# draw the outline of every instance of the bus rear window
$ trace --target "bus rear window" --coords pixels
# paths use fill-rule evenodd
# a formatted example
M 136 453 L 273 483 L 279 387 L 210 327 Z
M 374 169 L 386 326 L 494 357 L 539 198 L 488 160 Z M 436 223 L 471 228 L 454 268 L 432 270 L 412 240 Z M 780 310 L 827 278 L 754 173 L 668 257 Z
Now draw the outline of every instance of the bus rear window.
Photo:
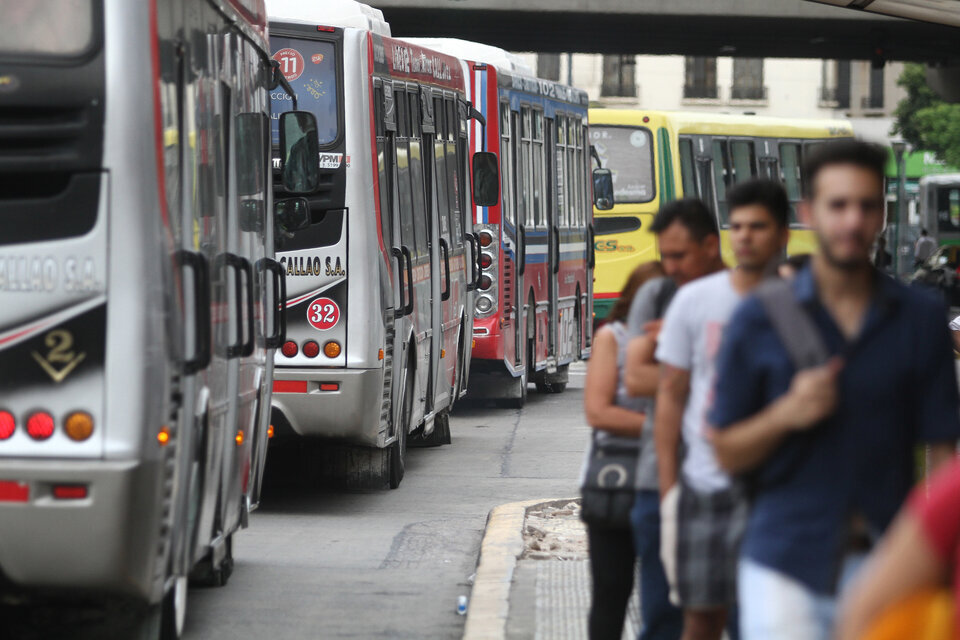
M 612 171 L 616 204 L 644 203 L 653 200 L 655 196 L 652 135 L 649 129 L 638 127 L 604 126 L 592 126 L 590 130 L 591 143 L 595 148 L 602 162 L 602 166 Z
M 337 69 L 339 63 L 334 42 L 271 36 L 272 57 L 279 63 L 280 69 L 296 93 L 299 109 L 312 112 L 317 120 L 320 146 L 329 145 L 337 139 L 339 132 L 339 88 L 337 84 Z M 286 94 L 282 87 L 277 87 L 271 94 L 271 139 L 274 146 L 279 146 L 279 113 L 292 110 L 292 98 Z
M 94 35 L 94 11 L 93 0 L 0 0 L 0 54 L 74 56 L 85 52 L 91 45 Z

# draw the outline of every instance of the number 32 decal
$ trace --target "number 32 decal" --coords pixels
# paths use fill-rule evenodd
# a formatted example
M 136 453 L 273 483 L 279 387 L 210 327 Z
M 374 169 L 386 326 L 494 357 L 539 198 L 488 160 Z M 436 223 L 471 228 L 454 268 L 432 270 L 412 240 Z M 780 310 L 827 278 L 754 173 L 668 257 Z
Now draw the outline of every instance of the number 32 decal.
M 340 311 L 339 307 L 335 301 L 326 297 L 322 297 L 316 299 L 309 304 L 307 308 L 307 320 L 315 329 L 323 331 L 331 329 L 338 324 L 340 317 Z

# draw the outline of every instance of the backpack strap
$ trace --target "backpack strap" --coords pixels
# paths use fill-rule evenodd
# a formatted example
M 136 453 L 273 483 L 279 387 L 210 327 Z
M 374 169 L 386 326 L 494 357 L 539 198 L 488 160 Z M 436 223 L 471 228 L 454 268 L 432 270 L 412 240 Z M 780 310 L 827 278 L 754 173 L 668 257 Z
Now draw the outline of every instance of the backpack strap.
M 791 284 L 779 279 L 769 279 L 761 285 L 756 294 L 763 306 L 774 328 L 797 370 L 819 366 L 827 362 L 829 358 L 829 352 L 818 329 L 807 311 L 796 299 Z

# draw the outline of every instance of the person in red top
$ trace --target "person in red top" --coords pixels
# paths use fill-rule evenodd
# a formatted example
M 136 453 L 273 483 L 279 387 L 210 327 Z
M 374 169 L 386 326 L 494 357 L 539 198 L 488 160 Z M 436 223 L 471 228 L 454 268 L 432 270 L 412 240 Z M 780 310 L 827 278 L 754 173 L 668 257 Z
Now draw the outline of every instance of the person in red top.
M 896 521 L 879 545 L 845 600 L 836 635 L 837 640 L 859 640 L 879 614 L 924 588 L 950 585 L 953 591 L 956 627 L 954 636 L 960 640 L 960 461 L 955 461 L 933 476 L 928 484 L 916 488 Z

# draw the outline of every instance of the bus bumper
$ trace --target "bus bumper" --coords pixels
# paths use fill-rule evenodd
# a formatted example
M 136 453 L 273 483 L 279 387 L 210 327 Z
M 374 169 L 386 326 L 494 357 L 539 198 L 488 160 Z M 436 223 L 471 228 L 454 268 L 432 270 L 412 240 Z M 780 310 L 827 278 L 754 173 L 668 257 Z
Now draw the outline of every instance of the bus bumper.
M 0 502 L 0 567 L 4 579 L 0 589 L 17 592 L 32 591 L 80 592 L 84 595 L 116 595 L 156 602 L 162 591 L 162 580 L 156 576 L 165 557 L 160 537 L 163 505 L 161 462 L 61 460 L 0 459 L 0 481 L 4 482 Z M 54 487 L 86 487 L 86 497 L 66 499 L 55 497 Z
M 302 369 L 277 367 L 274 371 L 274 387 L 271 406 L 282 413 L 292 431 L 299 436 L 330 439 L 365 446 L 382 447 L 380 423 L 383 397 L 383 369 Z M 306 383 L 305 390 L 289 391 L 293 387 L 283 383 Z
M 495 316 L 490 318 L 474 319 L 472 359 L 489 360 L 503 360 L 503 344 L 499 319 Z

